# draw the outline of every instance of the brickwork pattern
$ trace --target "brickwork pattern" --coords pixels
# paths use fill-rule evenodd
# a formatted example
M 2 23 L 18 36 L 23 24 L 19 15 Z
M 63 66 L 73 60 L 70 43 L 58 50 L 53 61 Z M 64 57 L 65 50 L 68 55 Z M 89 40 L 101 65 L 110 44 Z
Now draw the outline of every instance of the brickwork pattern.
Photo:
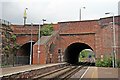
M 65 49 L 70 45 L 70 44 L 78 42 L 87 44 L 88 45 L 92 48 L 96 55 L 96 58 L 100 58 L 101 56 L 102 55 L 107 56 L 111 56 L 113 40 L 112 28 L 111 30 L 112 24 L 111 25 L 112 19 L 112 17 L 107 17 L 109 18 L 102 18 L 98 20 L 79 21 L 63 22 L 56 24 L 58 25 L 57 27 L 59 31 L 58 35 L 54 36 L 54 38 L 53 38 L 46 44 L 44 44 L 46 49 L 43 49 L 47 52 L 42 53 L 41 51 L 41 54 L 47 54 L 44 60 L 48 60 L 48 61 L 45 62 L 49 62 L 49 58 L 51 56 L 47 56 L 50 54 L 49 50 L 51 43 L 57 44 L 56 45 L 56 46 L 53 53 L 53 59 L 54 61 L 52 62 L 58 62 L 58 58 L 57 58 L 59 54 L 58 53 L 58 49 L 61 49 L 62 51 L 63 56 L 64 54 Z M 116 16 L 115 18 L 116 28 L 116 44 L 118 45 L 119 41 L 118 38 L 119 40 L 118 33 L 119 33 L 118 28 L 119 28 L 118 25 L 120 16 Z M 118 48 L 116 50 L 118 55 Z M 36 59 L 33 61 L 36 62 Z M 36 50 L 37 51 L 35 47 L 34 50 Z M 41 50 L 43 50 L 42 47 Z M 37 53 L 32 53 L 35 54 Z M 55 29 L 56 31 L 56 28 Z

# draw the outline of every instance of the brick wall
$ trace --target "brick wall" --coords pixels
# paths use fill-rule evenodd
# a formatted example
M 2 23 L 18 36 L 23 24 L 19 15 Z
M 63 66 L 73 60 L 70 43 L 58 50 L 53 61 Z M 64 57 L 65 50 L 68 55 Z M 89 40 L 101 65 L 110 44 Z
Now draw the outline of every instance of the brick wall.
M 17 43 L 21 45 L 22 45 L 31 41 L 31 35 L 25 35 L 27 36 L 24 35 L 22 36 L 17 36 Z M 32 41 L 37 42 L 38 38 L 38 35 L 33 35 L 32 37 Z
M 111 30 L 112 24 L 111 25 L 112 19 L 112 17 L 107 17 L 109 18 L 101 18 L 100 20 L 96 20 L 80 21 L 82 22 L 78 21 L 64 22 L 58 23 L 56 28 L 54 27 L 56 31 L 57 28 L 61 31 L 59 31 L 59 36 L 58 34 L 53 37 L 52 36 L 50 40 L 49 40 L 47 44 L 44 44 L 44 50 L 43 47 L 40 49 L 45 51 L 41 52 L 41 54 L 46 54 L 46 56 L 44 56 L 44 60 L 47 62 L 45 63 L 50 62 L 50 53 L 49 49 L 51 44 L 54 43 L 56 45 L 54 49 L 54 50 L 52 57 L 52 61 L 53 63 L 58 62 L 58 49 L 61 49 L 63 54 L 64 52 L 69 45 L 73 43 L 79 42 L 80 43 L 84 43 L 88 45 L 92 48 L 96 55 L 96 58 L 100 58 L 101 56 L 102 55 L 107 56 L 111 56 L 112 51 L 113 39 L 112 28 Z M 119 31 L 118 21 L 119 23 L 118 19 L 119 21 L 119 16 L 117 17 L 115 17 L 116 27 L 116 43 L 119 47 L 119 36 L 118 36 L 120 29 Z M 116 49 L 118 55 L 119 52 L 119 48 Z M 35 62 L 36 64 L 36 59 L 34 60 Z M 36 50 L 35 46 L 34 49 Z M 32 53 L 35 54 L 36 56 L 36 53 Z M 34 58 L 36 58 L 35 55 Z

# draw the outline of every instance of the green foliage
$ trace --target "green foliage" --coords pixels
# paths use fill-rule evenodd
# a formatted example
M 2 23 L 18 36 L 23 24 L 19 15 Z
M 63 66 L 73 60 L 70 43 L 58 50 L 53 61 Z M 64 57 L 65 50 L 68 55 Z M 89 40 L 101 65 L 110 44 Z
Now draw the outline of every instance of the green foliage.
M 120 58 L 119 60 L 118 58 L 117 63 L 118 68 L 120 68 Z
M 87 52 L 89 51 L 84 50 L 83 51 L 82 50 L 80 54 L 81 58 L 87 58 L 89 53 Z
M 2 61 L 0 65 L 2 66 L 6 66 L 12 63 L 14 64 L 14 56 L 19 48 L 18 44 L 16 42 L 16 35 L 13 34 L 11 29 L 7 29 L 11 27 L 10 26 L 6 27 L 3 27 L 6 29 L 3 29 L 2 34 L 3 35 L 2 38 L 2 55 L 3 53 L 2 58 L 3 56 Z M 13 61 L 12 59 L 13 56 Z
M 6 31 L 5 34 L 5 41 L 3 43 L 4 47 L 3 48 L 3 53 L 9 55 L 11 52 L 11 54 L 15 54 L 15 51 L 19 49 L 19 47 L 17 43 L 16 42 L 16 35 L 8 33 L 6 35 Z M 6 36 L 9 34 L 9 37 Z
M 98 67 L 111 67 L 112 65 L 112 58 L 106 57 L 104 57 L 103 60 L 99 59 L 96 61 L 95 65 Z
M 80 62 L 87 60 L 89 58 L 94 58 L 95 57 L 93 52 L 88 50 L 83 50 L 80 52 L 79 59 Z
M 13 54 L 17 53 L 16 52 L 20 47 L 18 44 L 14 43 L 12 50 Z
M 11 39 L 15 41 L 16 39 L 16 35 L 12 35 L 11 38 Z
M 52 34 L 53 29 L 52 24 L 47 24 L 49 25 L 44 25 L 41 29 L 41 36 L 48 36 Z
M 102 65 L 102 61 L 99 59 L 98 58 L 95 64 L 97 67 L 101 67 Z
M 11 51 L 10 45 L 5 45 L 5 47 L 3 47 L 3 52 L 5 55 L 9 55 L 9 54 Z

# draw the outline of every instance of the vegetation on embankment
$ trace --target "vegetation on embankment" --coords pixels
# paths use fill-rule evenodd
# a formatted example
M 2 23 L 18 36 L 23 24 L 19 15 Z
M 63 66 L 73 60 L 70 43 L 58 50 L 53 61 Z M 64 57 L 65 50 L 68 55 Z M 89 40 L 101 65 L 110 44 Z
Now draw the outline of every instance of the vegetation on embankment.
M 97 59 L 95 63 L 96 66 L 99 67 L 112 67 L 113 65 L 112 58 L 110 57 L 106 57 L 106 56 L 102 59 Z M 117 67 L 120 68 L 120 60 L 115 60 L 117 61 L 116 64 L 117 62 Z

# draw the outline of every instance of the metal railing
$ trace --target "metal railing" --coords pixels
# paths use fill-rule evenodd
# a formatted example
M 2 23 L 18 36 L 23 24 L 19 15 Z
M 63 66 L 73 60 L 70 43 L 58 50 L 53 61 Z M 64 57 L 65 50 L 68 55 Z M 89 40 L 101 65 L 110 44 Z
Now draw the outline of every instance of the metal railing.
M 15 60 L 15 64 L 18 65 L 25 65 L 29 64 L 29 56 L 16 56 L 14 60 Z
M 7 26 L 10 26 L 12 24 L 10 22 L 6 20 L 0 19 L 0 24 Z
M 29 63 L 29 56 L 12 56 L 14 55 L 9 56 L 5 55 L 1 55 L 1 61 L 0 66 L 2 67 L 6 67 L 15 66 L 28 65 Z

